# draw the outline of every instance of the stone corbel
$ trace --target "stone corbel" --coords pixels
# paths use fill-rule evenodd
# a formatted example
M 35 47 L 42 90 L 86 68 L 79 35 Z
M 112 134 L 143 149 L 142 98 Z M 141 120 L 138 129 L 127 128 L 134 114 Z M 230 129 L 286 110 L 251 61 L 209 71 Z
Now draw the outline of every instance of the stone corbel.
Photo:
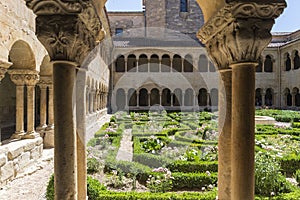
M 26 0 L 26 5 L 31 9 L 32 9 L 37 16 L 36 21 L 36 33 L 38 38 L 46 48 L 52 61 L 69 61 L 74 62 L 78 65 L 81 65 L 88 56 L 88 55 L 105 36 L 105 32 L 102 28 L 102 24 L 100 20 L 99 15 L 93 1 L 90 0 L 82 1 L 52 0 Z
M 259 2 L 254 0 L 251 2 L 240 2 L 236 1 L 228 3 L 200 29 L 197 36 L 206 46 L 209 55 L 219 69 L 228 68 L 230 64 L 242 62 L 257 62 L 258 59 L 262 51 L 271 40 L 272 36 L 270 32 L 276 18 L 281 14 L 286 6 L 285 0 L 283 0 L 265 3 L 257 3 Z

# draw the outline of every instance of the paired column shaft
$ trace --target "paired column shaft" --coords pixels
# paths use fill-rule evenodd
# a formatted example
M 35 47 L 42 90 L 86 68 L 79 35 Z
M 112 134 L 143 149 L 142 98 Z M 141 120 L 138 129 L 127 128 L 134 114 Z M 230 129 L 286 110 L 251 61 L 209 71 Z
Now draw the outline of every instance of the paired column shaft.
M 34 123 L 35 121 L 35 104 L 34 106 L 35 98 L 35 86 L 33 85 L 27 85 L 27 134 L 29 135 L 35 133 Z
M 47 113 L 46 109 L 47 105 L 45 104 L 47 104 L 46 100 L 47 102 L 47 87 L 41 86 L 40 89 L 41 89 L 40 104 L 40 128 L 42 129 L 46 127 Z
M 61 199 L 76 200 L 77 198 L 77 168 L 76 145 L 76 111 L 75 107 L 76 103 L 76 99 L 74 99 L 75 69 L 75 66 L 70 63 L 59 62 L 61 63 L 54 63 L 53 68 L 54 101 L 54 112 L 55 116 L 60 116 L 55 118 L 54 136 L 55 148 L 54 164 L 55 164 L 54 170 L 55 178 L 55 200 L 63 200 Z
M 258 63 L 240 63 L 238 64 L 233 64 L 230 66 L 232 69 L 232 135 L 232 172 L 231 186 L 232 186 L 232 200 L 254 200 L 254 133 L 255 123 L 254 119 L 255 111 L 255 67 Z
M 14 137 L 24 133 L 24 85 L 16 85 L 16 131 L 14 135 L 12 136 Z

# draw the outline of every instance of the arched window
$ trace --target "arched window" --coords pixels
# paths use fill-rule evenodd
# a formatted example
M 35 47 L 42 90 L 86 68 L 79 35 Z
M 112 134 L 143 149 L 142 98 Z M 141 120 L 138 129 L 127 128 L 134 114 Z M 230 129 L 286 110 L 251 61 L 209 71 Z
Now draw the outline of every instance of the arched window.
M 255 95 L 255 106 L 262 106 L 262 92 L 260 91 L 262 91 L 259 87 L 257 90 L 256 88 Z
M 292 96 L 289 89 L 287 88 L 286 88 L 284 93 L 286 97 L 286 106 L 292 106 Z
M 184 61 L 184 72 L 193 72 L 193 59 L 191 55 L 186 55 Z
M 213 63 L 211 62 L 209 62 L 209 71 L 212 72 L 216 72 L 216 69 Z
M 129 106 L 137 106 L 137 95 L 135 89 L 133 89 L 131 88 L 128 92 Z
M 268 106 L 272 106 L 273 104 L 273 90 L 270 88 L 269 87 L 266 91 L 265 98 L 265 105 Z
M 156 89 L 152 89 L 151 91 L 150 98 L 150 104 L 151 106 L 159 104 L 157 105 L 160 105 L 160 97 L 159 90 L 155 88 Z
M 298 51 L 295 51 L 294 62 L 294 69 L 299 69 L 300 67 L 300 60 L 299 56 Z
M 162 92 L 162 106 L 171 106 L 171 91 L 169 89 L 165 88 Z
M 187 0 L 180 0 L 180 12 L 188 12 L 188 4 Z
M 148 93 L 147 89 L 144 89 L 144 88 L 140 90 L 139 93 L 139 105 L 142 106 L 146 106 L 150 105 L 148 103 Z
M 143 54 L 139 56 L 138 67 L 138 72 L 148 72 L 148 60 L 147 55 Z
M 172 66 L 173 68 L 173 72 L 181 72 L 182 70 L 182 60 L 181 56 L 180 56 L 176 54 L 176 55 L 173 56 Z
M 193 93 L 194 94 L 193 90 L 190 88 L 185 91 L 184 100 L 184 105 L 187 106 L 193 106 L 194 97 Z
M 207 106 L 207 90 L 203 88 L 199 90 L 198 101 L 198 105 L 201 106 Z
M 137 64 L 136 56 L 132 54 L 128 56 L 127 63 L 127 71 L 130 72 L 136 72 L 136 68 Z
M 199 72 L 207 72 L 208 70 L 208 60 L 206 56 L 204 55 L 200 55 L 198 64 L 198 68 Z
M 290 71 L 291 69 L 291 61 L 289 53 L 287 53 L 286 56 L 285 65 L 286 71 Z
M 215 89 L 212 89 L 210 94 L 211 106 L 215 106 L 214 107 L 218 106 L 218 90 L 214 88 Z
M 156 55 L 152 55 L 150 59 L 150 72 L 159 72 L 159 57 Z
M 258 59 L 258 66 L 256 68 L 256 72 L 262 72 L 262 65 L 263 67 L 262 59 L 260 56 Z
M 126 98 L 125 97 L 125 93 L 124 89 L 121 88 L 117 90 L 116 99 L 117 108 L 120 112 L 120 110 L 124 110 L 125 106 L 126 101 L 125 103 Z
M 170 56 L 165 54 L 165 55 L 162 56 L 161 67 L 161 72 L 170 72 L 171 70 L 171 61 Z
M 115 63 L 116 67 L 115 65 L 116 69 L 116 72 L 125 72 L 125 59 L 123 55 L 119 56 L 118 56 Z
M 267 72 L 273 72 L 273 63 L 272 59 L 270 55 L 267 55 L 265 59 L 264 66 L 264 71 Z
M 173 105 L 176 106 L 180 106 L 182 103 L 182 93 L 181 89 L 178 89 L 178 88 L 174 90 L 173 101 Z

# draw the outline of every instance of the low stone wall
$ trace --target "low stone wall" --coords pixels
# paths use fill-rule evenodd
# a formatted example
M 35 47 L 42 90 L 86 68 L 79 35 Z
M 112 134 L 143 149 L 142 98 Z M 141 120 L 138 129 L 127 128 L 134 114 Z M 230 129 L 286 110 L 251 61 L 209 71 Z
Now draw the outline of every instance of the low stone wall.
M 15 178 L 24 171 L 25 168 L 36 162 L 38 158 L 42 157 L 43 147 L 43 139 L 41 137 L 34 139 L 28 139 L 19 141 L 15 141 L 5 144 L 0 145 L 0 187 L 6 185 L 7 183 Z

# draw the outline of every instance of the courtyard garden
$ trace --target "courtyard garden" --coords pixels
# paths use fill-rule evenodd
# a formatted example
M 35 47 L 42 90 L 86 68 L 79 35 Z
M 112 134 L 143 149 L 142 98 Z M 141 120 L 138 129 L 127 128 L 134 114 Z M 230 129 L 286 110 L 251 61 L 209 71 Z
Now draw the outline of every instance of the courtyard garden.
M 119 112 L 112 116 L 109 123 L 104 124 L 103 126 L 88 143 L 88 191 L 89 199 L 156 199 L 215 200 L 217 195 L 218 147 L 217 149 L 218 129 L 217 114 L 208 112 L 173 112 L 169 113 L 163 112 Z M 273 110 L 269 110 L 257 110 L 255 115 L 270 116 L 276 119 L 276 123 L 267 125 L 256 125 L 255 150 L 255 189 L 256 199 L 274 199 L 291 200 L 300 199 L 300 112 Z M 49 182 L 47 199 L 51 199 L 53 187 Z

